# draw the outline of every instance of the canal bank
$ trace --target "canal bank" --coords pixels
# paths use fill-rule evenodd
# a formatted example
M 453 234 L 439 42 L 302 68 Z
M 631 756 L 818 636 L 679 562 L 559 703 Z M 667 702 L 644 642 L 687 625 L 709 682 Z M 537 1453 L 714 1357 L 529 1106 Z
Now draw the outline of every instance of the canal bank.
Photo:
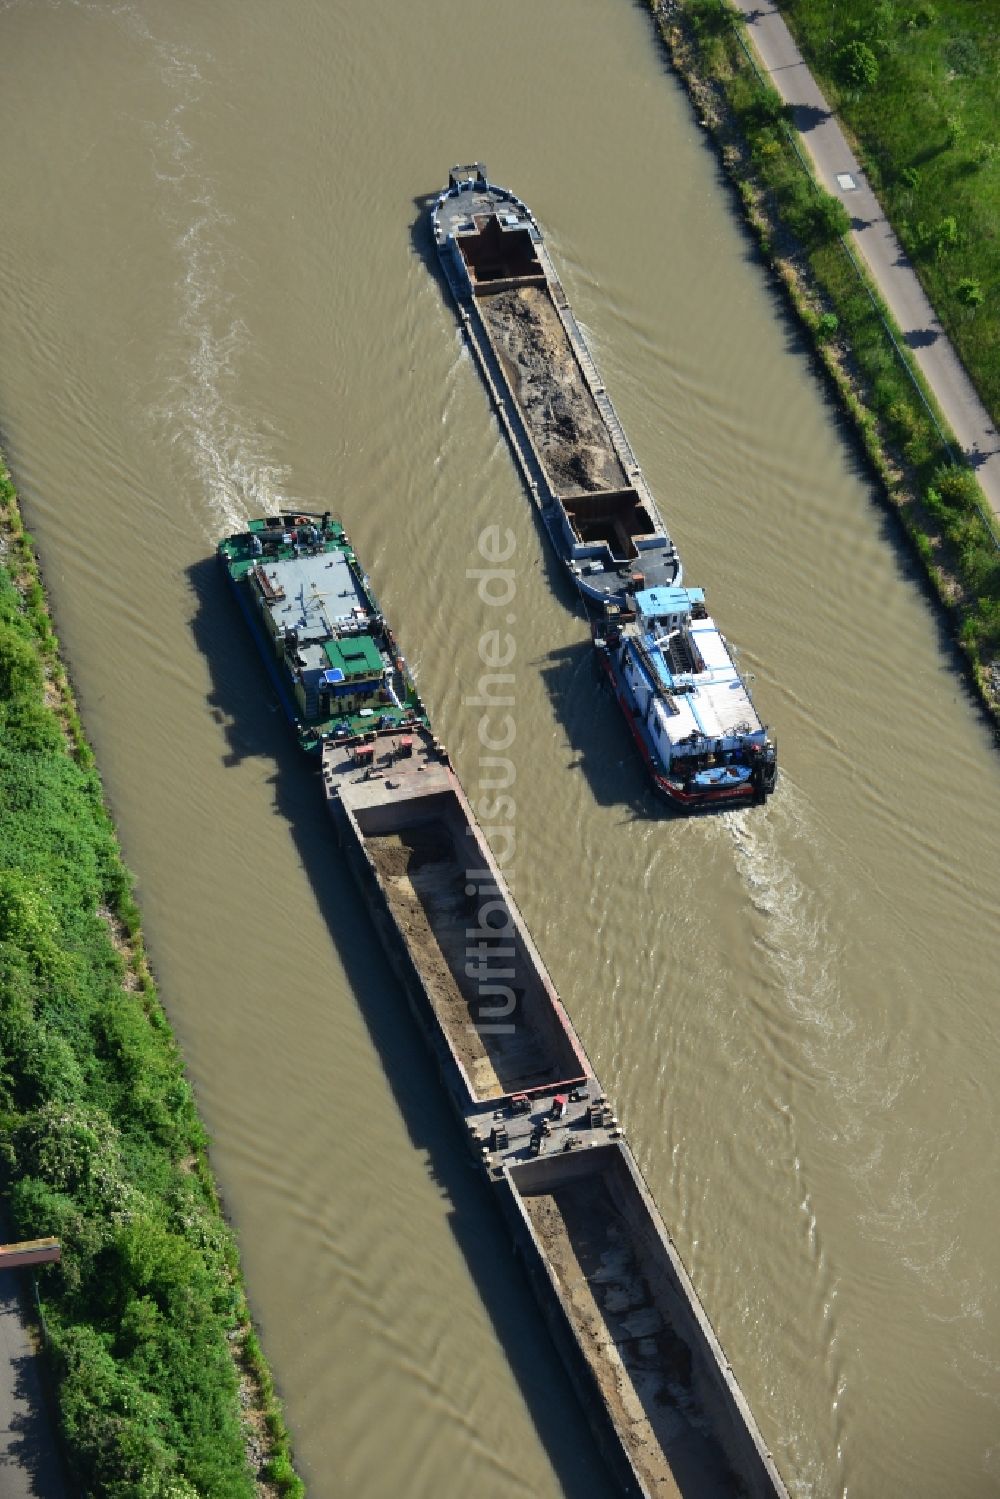
M 719 0 L 651 0 L 651 8 L 673 65 L 688 90 L 701 124 L 710 132 L 756 241 L 813 345 L 817 362 L 837 395 L 880 488 L 925 569 L 930 590 L 953 624 L 955 641 L 986 713 L 1000 733 L 1000 530 L 927 379 L 951 379 L 945 406 L 959 410 L 964 427 L 988 448 L 991 425 L 955 356 L 946 349 L 907 353 L 908 339 L 845 240 L 851 232 L 847 189 L 866 188 L 860 169 L 820 187 L 804 154 L 817 146 L 800 146 L 792 116 L 840 134 L 816 88 L 774 75 L 782 94 L 768 89 L 741 27 L 778 23 L 775 12 L 734 11 Z M 899 306 L 909 297 L 935 321 L 912 271 L 889 264 L 894 240 L 876 204 L 879 224 L 858 220 L 861 233 L 885 232 L 875 261 L 906 280 Z M 772 53 L 785 69 L 805 70 L 778 47 Z M 854 162 L 843 142 L 844 170 Z
M 288 1436 L 244 1295 L 234 1240 L 222 1221 L 202 1129 L 148 966 L 136 907 L 52 626 L 30 537 L 24 531 L 12 483 L 0 466 L 0 714 L 2 718 L 0 857 L 0 1035 L 5 1061 L 2 1089 L 4 1207 L 19 1238 L 59 1237 L 61 1262 L 37 1271 L 38 1308 L 47 1332 L 39 1366 L 19 1353 L 17 1386 L 28 1390 L 40 1367 L 51 1386 L 63 1457 L 75 1486 L 111 1495 L 159 1480 L 179 1493 L 298 1495 L 304 1491 L 292 1468 Z M 46 1472 L 28 1414 L 11 1410 L 5 1461 L 14 1469 Z

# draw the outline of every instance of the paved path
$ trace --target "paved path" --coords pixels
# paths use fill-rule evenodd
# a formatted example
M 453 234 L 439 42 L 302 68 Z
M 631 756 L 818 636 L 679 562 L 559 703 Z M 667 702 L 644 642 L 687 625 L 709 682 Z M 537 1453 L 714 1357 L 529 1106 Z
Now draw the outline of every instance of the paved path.
M 18 1278 L 31 1272 L 5 1271 L 0 1283 L 0 1499 L 66 1499 L 67 1494 L 52 1444 L 52 1432 L 40 1385 L 37 1359 L 28 1335 L 18 1296 Z
M 839 198 L 853 216 L 853 239 L 928 384 L 978 478 L 990 506 L 1000 517 L 1000 435 L 975 391 L 866 178 L 772 0 L 735 0 L 763 68 L 784 100 L 793 107 L 793 119 L 822 186 Z

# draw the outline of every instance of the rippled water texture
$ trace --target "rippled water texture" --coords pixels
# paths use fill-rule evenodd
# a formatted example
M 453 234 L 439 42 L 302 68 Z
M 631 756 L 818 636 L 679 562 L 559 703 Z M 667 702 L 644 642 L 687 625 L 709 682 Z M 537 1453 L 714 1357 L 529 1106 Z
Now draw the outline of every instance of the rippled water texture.
M 317 783 L 291 754 L 253 654 L 210 561 L 216 538 L 271 504 L 331 505 L 347 522 L 472 797 L 486 795 L 475 698 L 480 634 L 500 623 L 467 576 L 483 525 L 509 527 L 515 539 L 516 896 L 611 1096 L 768 1441 L 795 1495 L 975 1499 L 1000 1492 L 998 1041 L 1000 778 L 995 751 L 963 688 L 946 638 L 735 218 L 709 150 L 656 45 L 646 11 L 623 0 L 431 4 L 10 0 L 0 7 L 0 420 L 140 896 L 165 1000 L 189 1061 L 258 1315 L 313 1496 L 601 1496 L 592 1441 L 324 823 Z M 686 822 L 664 818 L 648 794 L 624 730 L 594 677 L 582 621 L 556 575 L 428 257 L 421 203 L 456 161 L 480 158 L 535 209 L 693 583 L 704 584 L 781 742 L 782 787 L 767 809 Z

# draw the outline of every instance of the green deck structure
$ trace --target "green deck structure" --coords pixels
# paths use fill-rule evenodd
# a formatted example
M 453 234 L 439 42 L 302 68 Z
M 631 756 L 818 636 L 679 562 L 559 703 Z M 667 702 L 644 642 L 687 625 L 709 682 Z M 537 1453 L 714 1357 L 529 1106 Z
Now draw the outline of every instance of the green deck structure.
M 218 555 L 259 646 L 285 712 L 296 729 L 305 751 L 317 754 L 325 738 L 350 739 L 371 731 L 427 721 L 419 695 L 342 525 L 325 514 L 321 517 L 286 514 L 250 521 L 246 530 L 221 541 Z

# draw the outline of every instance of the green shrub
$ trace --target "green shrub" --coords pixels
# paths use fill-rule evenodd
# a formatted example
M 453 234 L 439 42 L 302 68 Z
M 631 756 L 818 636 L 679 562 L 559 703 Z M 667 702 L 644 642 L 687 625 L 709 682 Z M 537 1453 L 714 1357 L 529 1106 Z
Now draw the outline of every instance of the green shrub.
M 18 869 L 0 869 L 0 942 L 9 945 L 12 952 L 22 955 L 27 959 L 35 973 L 48 979 L 63 980 L 66 970 L 64 955 L 58 944 L 59 928 L 58 919 L 46 889 L 40 882 L 30 879 Z
M 107 1227 L 69 1194 L 57 1191 L 44 1182 L 31 1177 L 24 1177 L 14 1183 L 9 1193 L 9 1201 L 17 1232 L 24 1238 L 51 1236 L 58 1237 L 63 1247 L 62 1260 L 43 1271 L 43 1292 L 69 1306 L 78 1305 L 82 1295 L 86 1299 L 88 1285 L 94 1275 L 99 1256 L 107 1246 L 109 1235 Z
M 991 596 L 1000 597 L 1000 553 L 991 543 L 982 526 L 968 541 L 962 553 L 963 572 L 968 585 L 977 597 Z
M 133 1218 L 124 1225 L 116 1239 L 116 1281 L 120 1294 L 128 1299 L 147 1298 L 165 1315 L 179 1310 L 181 1316 L 189 1316 L 194 1302 L 212 1302 L 212 1288 L 203 1262 L 195 1249 L 183 1236 L 171 1231 L 155 1217 L 145 1214 Z
M 934 258 L 939 259 L 958 245 L 960 236 L 957 219 L 954 215 L 945 215 L 936 224 L 929 226 L 922 222 L 918 223 L 913 233 L 916 250 L 921 256 L 933 255 Z
M 879 80 L 879 63 L 875 54 L 865 42 L 855 39 L 841 49 L 837 59 L 838 74 L 843 82 L 851 89 L 858 91 L 872 89 Z
M 743 112 L 744 123 L 749 127 L 758 129 L 777 126 L 791 118 L 791 110 L 774 87 L 766 85 L 757 90 Z
M 730 5 L 723 0 L 689 0 L 686 7 L 691 24 L 697 34 L 704 39 L 717 37 L 731 30 L 735 13 Z
M 944 464 L 937 468 L 932 477 L 932 484 L 946 505 L 953 508 L 967 509 L 978 502 L 979 493 L 974 474 L 968 467 L 958 464 Z
M 804 181 L 799 181 L 787 198 L 786 217 L 794 230 L 807 244 L 818 245 L 827 244 L 847 233 L 850 228 L 850 216 L 840 200 L 821 190 L 817 190 Z
M 62 1428 L 76 1457 L 77 1475 L 89 1491 L 124 1498 L 135 1493 L 138 1485 L 166 1477 L 176 1466 L 160 1433 L 169 1424 L 163 1406 L 119 1363 L 113 1359 L 100 1335 L 91 1327 L 81 1326 L 60 1333 L 56 1346 L 62 1380 L 60 1411 Z
M 42 684 L 42 669 L 35 653 L 20 631 L 8 624 L 2 624 L 0 628 L 0 698 L 24 697 L 30 694 L 40 693 Z
M 295 1473 L 289 1460 L 285 1455 L 278 1455 L 269 1461 L 266 1467 L 266 1476 L 273 1482 L 277 1484 L 283 1493 L 290 1495 L 297 1495 L 306 1491 Z
M 879 0 L 872 8 L 869 16 L 868 37 L 873 48 L 884 54 L 889 53 L 894 47 L 893 34 L 898 28 L 896 9 L 891 0 Z
M 980 284 L 974 277 L 963 277 L 956 283 L 955 292 L 958 299 L 964 306 L 973 310 L 981 305 L 985 299 L 985 295 Z
M 874 408 L 881 414 L 885 415 L 898 404 L 899 384 L 898 373 L 890 367 L 889 372 L 881 374 L 875 378 L 872 389 L 871 402 Z
M 38 1021 L 32 1010 L 13 1001 L 0 1007 L 0 1052 L 4 1060 L 4 1069 L 0 1083 L 4 1090 L 4 1102 L 13 1105 L 22 1113 L 49 1104 L 59 1107 L 68 1104 L 78 1096 L 84 1084 L 83 1071 L 71 1045 L 65 1036 L 51 1026 Z
M 977 76 L 983 71 L 983 58 L 972 37 L 964 33 L 960 33 L 951 37 L 946 43 L 944 49 L 944 59 L 949 69 L 957 75 L 973 77 Z
M 949 112 L 945 117 L 946 140 L 950 148 L 956 148 L 962 145 L 966 136 L 966 126 L 964 120 L 959 112 Z
M 935 487 L 931 486 L 925 492 L 924 501 L 926 509 L 939 525 L 943 525 L 950 517 L 951 512 L 940 493 Z
M 38 1179 L 55 1192 L 70 1195 L 84 1206 L 111 1211 L 122 1208 L 128 1195 L 123 1176 L 118 1130 L 101 1110 L 74 1103 L 50 1102 L 30 1114 L 15 1132 L 14 1147 L 18 1173 Z
M 978 641 L 981 649 L 988 656 L 1000 653 L 1000 597 L 994 594 L 990 597 L 981 597 L 977 602 L 976 628 Z

